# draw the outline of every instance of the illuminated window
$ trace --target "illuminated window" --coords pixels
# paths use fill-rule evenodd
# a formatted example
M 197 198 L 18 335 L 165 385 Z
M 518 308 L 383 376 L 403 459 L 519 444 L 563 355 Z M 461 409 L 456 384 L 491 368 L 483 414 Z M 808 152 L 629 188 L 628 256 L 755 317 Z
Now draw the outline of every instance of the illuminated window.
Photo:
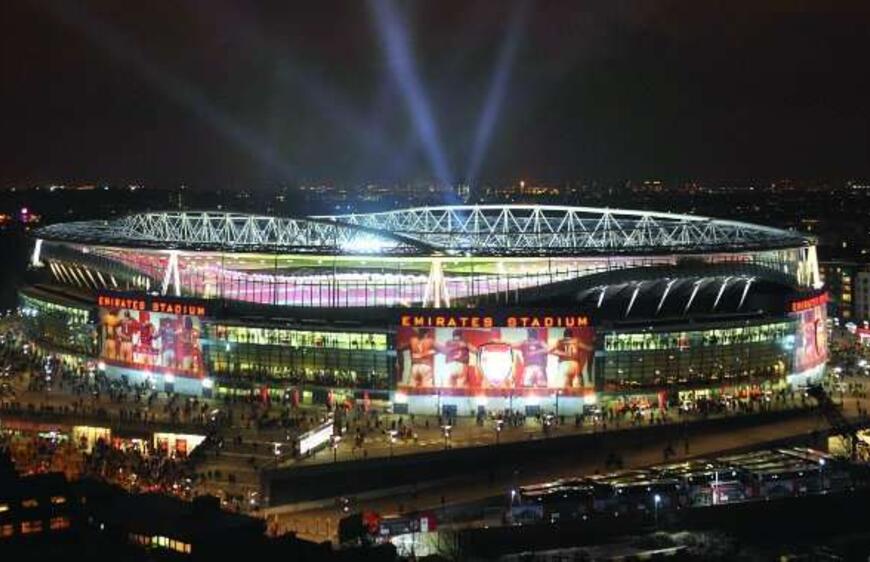
M 0 526 L 0 538 L 10 537 L 14 535 L 14 526 L 11 524 L 4 524 Z
M 57 505 L 66 503 L 67 499 L 63 496 L 52 496 L 51 499 L 51 503 Z
M 25 521 L 21 523 L 21 530 L 22 534 L 29 534 L 38 533 L 42 532 L 43 528 L 43 522 L 40 520 L 33 520 L 31 521 Z
M 23 500 L 21 503 L 22 507 L 27 508 L 34 508 L 38 507 L 39 503 L 36 499 L 26 499 L 28 500 Z
M 64 516 L 59 517 L 52 517 L 50 520 L 50 530 L 59 530 L 66 529 L 70 527 L 70 522 L 68 518 Z

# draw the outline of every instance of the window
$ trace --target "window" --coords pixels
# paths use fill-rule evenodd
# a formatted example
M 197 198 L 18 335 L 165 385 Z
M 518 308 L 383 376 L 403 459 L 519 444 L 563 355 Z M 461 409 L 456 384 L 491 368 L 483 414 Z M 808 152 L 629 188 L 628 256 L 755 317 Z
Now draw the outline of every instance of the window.
M 189 544 L 174 540 L 169 540 L 169 548 L 177 552 L 184 553 L 190 553 L 191 548 Z
M 0 538 L 5 538 L 10 537 L 14 535 L 14 526 L 11 524 L 4 524 L 0 526 Z
M 128 536 L 130 542 L 143 546 L 147 546 L 151 544 L 151 540 L 149 537 L 139 534 L 134 533 L 130 533 Z
M 42 532 L 43 528 L 43 522 L 40 520 L 33 520 L 31 521 L 25 521 L 21 523 L 21 530 L 22 534 L 29 534 L 38 533 Z
M 25 508 L 34 508 L 38 507 L 39 503 L 36 499 L 30 499 L 22 500 L 21 505 Z
M 162 536 L 152 536 L 150 537 L 133 533 L 128 534 L 130 542 L 144 546 L 150 546 L 153 548 L 163 548 L 176 551 L 176 552 L 188 554 L 191 552 L 191 545 L 189 544 Z
M 67 501 L 65 497 L 63 496 L 52 496 L 51 499 L 51 503 L 57 505 L 63 504 Z
M 68 518 L 64 516 L 58 517 L 52 517 L 50 520 L 50 530 L 59 530 L 66 529 L 70 527 L 70 522 Z

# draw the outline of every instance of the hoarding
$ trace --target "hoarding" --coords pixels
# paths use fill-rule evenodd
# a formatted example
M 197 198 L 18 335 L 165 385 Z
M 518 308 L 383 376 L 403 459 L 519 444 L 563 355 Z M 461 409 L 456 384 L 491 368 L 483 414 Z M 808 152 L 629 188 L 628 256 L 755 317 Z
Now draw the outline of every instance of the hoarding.
M 594 334 L 592 328 L 574 323 L 572 327 L 487 327 L 490 323 L 479 322 L 477 327 L 430 328 L 402 325 L 397 329 L 398 387 L 405 391 L 421 393 L 442 390 L 457 394 L 472 394 L 508 391 L 530 392 L 536 389 L 561 389 L 567 393 L 593 387 L 590 365 L 594 350 Z
M 298 455 L 303 456 L 310 452 L 315 450 L 327 444 L 334 434 L 334 421 L 330 419 L 319 426 L 299 436 L 297 442 L 297 451 Z
M 132 309 L 108 307 L 99 309 L 101 340 L 100 359 L 109 364 L 139 369 L 157 373 L 172 374 L 189 377 L 200 377 L 204 376 L 201 343 L 201 322 L 198 316 L 161 312 L 152 312 L 150 307 Z
M 826 316 L 824 303 L 820 303 L 813 307 L 802 309 L 798 312 L 791 313 L 798 319 L 797 331 L 795 339 L 795 364 L 794 371 L 800 373 L 818 366 L 826 361 L 828 356 Z
M 172 458 L 178 456 L 185 457 L 191 454 L 193 450 L 205 441 L 205 435 L 187 434 L 165 433 L 158 432 L 153 434 L 153 445 L 155 449 Z

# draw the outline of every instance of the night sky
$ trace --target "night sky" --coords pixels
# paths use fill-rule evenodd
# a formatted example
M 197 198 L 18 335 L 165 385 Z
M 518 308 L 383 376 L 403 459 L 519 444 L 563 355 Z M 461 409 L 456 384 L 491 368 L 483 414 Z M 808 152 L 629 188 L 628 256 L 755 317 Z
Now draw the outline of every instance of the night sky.
M 866 177 L 870 147 L 870 2 L 668 1 L 445 1 L 380 3 L 376 0 L 241 2 L 223 0 L 121 1 L 0 1 L 0 124 L 0 187 L 54 181 L 142 182 L 152 186 L 254 188 L 299 182 L 409 181 L 427 178 L 499 182 L 523 177 L 554 181 L 582 178 L 661 178 Z M 383 14 L 393 14 L 400 41 L 388 41 Z M 409 102 L 408 76 L 397 76 L 410 67 L 420 99 Z M 479 133 L 481 116 L 489 104 L 492 128 L 489 136 Z M 405 59 L 388 48 L 406 44 Z M 501 60 L 502 78 L 492 78 Z M 432 119 L 419 117 L 422 106 Z

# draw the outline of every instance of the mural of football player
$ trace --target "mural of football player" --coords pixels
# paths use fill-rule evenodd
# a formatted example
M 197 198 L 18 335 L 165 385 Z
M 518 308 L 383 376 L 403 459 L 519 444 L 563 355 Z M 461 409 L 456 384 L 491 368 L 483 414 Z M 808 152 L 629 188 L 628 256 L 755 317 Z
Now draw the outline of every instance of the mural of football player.
M 593 352 L 593 346 L 583 340 L 569 329 L 565 329 L 562 337 L 555 345 L 552 351 L 559 359 L 559 371 L 565 388 L 572 388 L 576 386 L 591 386 L 590 382 L 584 379 L 585 369 L 588 362 L 589 354 Z
M 418 388 L 430 387 L 434 386 L 434 360 L 436 352 L 433 330 L 429 329 L 415 330 L 406 344 L 399 347 L 398 351 L 408 350 L 410 352 L 411 364 L 409 385 Z
M 513 348 L 521 353 L 523 363 L 522 380 L 517 382 L 519 386 L 530 388 L 546 388 L 548 384 L 547 375 L 547 368 L 548 356 L 551 350 L 546 341 L 540 337 L 539 329 L 528 329 L 525 340 L 517 343 L 511 344 Z
M 447 372 L 447 386 L 454 388 L 464 388 L 469 386 L 469 363 L 471 354 L 477 352 L 477 348 L 467 342 L 463 338 L 462 331 L 457 329 L 452 331 L 452 338 L 444 343 L 435 343 L 436 352 L 444 354 Z

